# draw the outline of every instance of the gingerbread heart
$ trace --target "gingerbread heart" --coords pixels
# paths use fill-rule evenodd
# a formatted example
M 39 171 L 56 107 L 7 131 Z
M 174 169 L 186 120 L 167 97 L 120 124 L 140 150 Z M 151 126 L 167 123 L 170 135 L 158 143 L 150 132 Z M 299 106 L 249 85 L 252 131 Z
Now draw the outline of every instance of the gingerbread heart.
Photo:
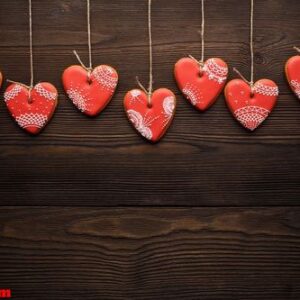
M 97 116 L 107 105 L 115 92 L 118 81 L 118 75 L 115 69 L 106 65 L 101 65 L 93 69 L 90 73 L 85 69 L 79 65 L 69 66 L 64 72 L 62 80 L 65 91 L 73 103 L 80 111 L 89 116 Z
M 0 73 L 0 88 L 2 86 L 3 76 L 1 72 Z
M 184 95 L 190 102 L 193 105 L 199 110 L 204 111 L 210 107 L 216 100 L 223 89 L 227 79 L 228 73 L 228 68 L 226 63 L 221 58 L 210 58 L 205 62 L 202 68 L 199 63 L 191 58 L 181 58 L 175 65 L 175 69 L 174 71 L 176 80 L 179 88 Z
M 291 57 L 286 63 L 285 68 L 286 77 L 291 88 L 298 98 L 299 100 L 300 98 L 300 55 L 299 55 Z
M 45 82 L 39 83 L 30 91 L 26 86 L 16 83 L 11 84 L 6 90 L 4 97 L 8 110 L 19 126 L 29 133 L 36 135 L 43 129 L 50 120 L 56 108 L 58 94 L 56 88 L 52 84 Z
M 227 84 L 225 90 L 225 96 L 227 104 L 230 110 L 236 119 L 246 128 L 253 131 L 268 117 L 270 113 L 273 109 L 276 103 L 277 97 L 279 93 L 277 85 L 272 81 L 268 79 L 262 79 L 256 82 L 253 87 L 252 92 L 249 85 L 245 81 L 238 79 L 234 79 Z
M 172 91 L 162 88 L 157 90 L 152 94 L 151 101 L 151 108 L 148 104 L 148 97 L 144 91 L 137 89 L 132 90 L 127 93 L 124 100 L 124 107 L 129 120 L 137 131 L 145 138 L 150 141 L 155 142 L 160 140 L 170 125 L 174 116 L 176 105 L 176 98 Z

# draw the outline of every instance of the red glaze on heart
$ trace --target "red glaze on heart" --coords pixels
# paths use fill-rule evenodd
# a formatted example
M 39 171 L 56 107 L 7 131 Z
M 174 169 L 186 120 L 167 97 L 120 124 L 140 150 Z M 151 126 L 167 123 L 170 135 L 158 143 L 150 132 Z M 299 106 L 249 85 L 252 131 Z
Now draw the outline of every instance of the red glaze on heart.
M 151 103 L 151 107 L 148 107 L 148 101 L 146 93 L 139 89 L 132 90 L 127 93 L 124 100 L 124 107 L 129 120 L 137 131 L 145 138 L 150 141 L 155 142 L 159 141 L 166 132 L 172 121 L 175 113 L 176 105 L 176 98 L 172 91 L 162 88 L 157 90 L 152 94 Z
M 118 81 L 118 75 L 115 69 L 106 65 L 101 65 L 93 69 L 89 76 L 88 72 L 83 67 L 78 65 L 74 65 L 66 69 L 63 74 L 62 80 L 65 91 L 73 103 L 80 111 L 89 116 L 96 116 L 107 106 L 115 92 Z
M 272 81 L 268 79 L 262 79 L 258 81 L 254 84 L 253 91 L 253 96 L 251 96 L 251 89 L 249 85 L 244 81 L 240 79 L 234 79 L 229 82 L 226 86 L 225 91 L 225 95 L 227 104 L 234 117 L 246 128 L 253 131 L 268 117 L 270 113 L 273 109 L 276 103 L 279 92 L 277 85 Z
M 28 88 L 20 84 L 14 83 L 8 86 L 4 95 L 4 100 L 10 113 L 20 127 L 29 133 L 35 135 L 39 133 L 47 124 L 51 119 L 56 107 L 58 94 L 56 88 L 52 84 L 45 82 L 39 83 L 29 92 Z
M 228 66 L 221 58 L 211 58 L 206 61 L 202 68 L 194 59 L 188 58 L 181 58 L 175 65 L 175 71 L 174 69 L 175 76 L 178 86 L 181 91 L 190 102 L 193 105 L 199 110 L 204 111 L 210 107 L 216 100 L 222 91 L 226 82 L 228 74 Z
M 300 55 L 298 55 L 290 58 L 286 63 L 285 67 L 285 71 L 287 78 L 289 84 L 291 88 L 299 100 L 300 98 Z

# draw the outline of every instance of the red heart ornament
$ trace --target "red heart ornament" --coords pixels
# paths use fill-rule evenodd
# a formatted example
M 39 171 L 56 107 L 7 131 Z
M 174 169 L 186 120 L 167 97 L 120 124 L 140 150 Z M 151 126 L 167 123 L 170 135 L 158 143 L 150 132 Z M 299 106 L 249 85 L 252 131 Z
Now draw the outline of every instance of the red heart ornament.
M 79 65 L 69 66 L 64 72 L 62 80 L 65 91 L 73 103 L 80 111 L 89 116 L 97 116 L 107 105 L 115 92 L 118 81 L 118 75 L 115 69 L 106 65 L 101 65 L 93 69 L 89 75 L 88 71 Z
M 166 132 L 172 121 L 175 113 L 176 105 L 176 98 L 172 91 L 162 88 L 157 90 L 152 94 L 151 101 L 151 107 L 148 106 L 148 99 L 146 93 L 139 89 L 132 90 L 127 93 L 124 100 L 124 107 L 129 120 L 137 131 L 145 138 L 150 141 L 155 142 L 159 141 Z
M 298 98 L 300 99 L 300 56 L 298 55 L 290 58 L 287 62 L 285 66 L 285 71 L 287 79 L 291 88 Z
M 253 131 L 268 117 L 270 113 L 273 109 L 276 103 L 277 97 L 279 93 L 278 86 L 272 81 L 268 79 L 262 79 L 256 82 L 253 87 L 253 94 L 251 93 L 251 89 L 249 85 L 245 81 L 238 79 L 234 79 L 227 84 L 225 90 L 225 96 L 227 104 L 230 110 L 236 119 L 246 128 Z
M 11 84 L 5 91 L 4 97 L 8 110 L 19 126 L 29 133 L 36 135 L 45 127 L 52 117 L 56 107 L 58 94 L 56 88 L 52 84 L 45 82 L 39 83 L 30 91 L 26 86 L 16 83 Z
M 176 81 L 179 88 L 184 95 L 190 102 L 194 106 L 201 111 L 204 111 L 212 105 L 220 94 L 226 82 L 228 74 L 228 66 L 221 58 L 210 58 L 205 62 L 203 67 L 200 66 L 198 62 L 190 58 L 182 58 L 176 63 L 174 72 Z

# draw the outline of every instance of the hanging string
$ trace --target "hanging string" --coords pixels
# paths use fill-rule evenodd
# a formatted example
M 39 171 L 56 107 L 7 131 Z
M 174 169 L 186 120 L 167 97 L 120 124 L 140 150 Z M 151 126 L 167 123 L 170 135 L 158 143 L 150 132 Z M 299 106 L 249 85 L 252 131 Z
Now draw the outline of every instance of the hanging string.
M 31 90 L 33 88 L 34 80 L 34 72 L 33 67 L 34 69 L 33 62 L 33 40 L 32 23 L 32 0 L 29 0 L 29 27 L 30 45 L 30 86 Z
M 11 80 L 9 79 L 5 80 L 10 83 L 20 85 L 30 90 L 32 88 L 30 86 L 20 82 Z
M 76 50 L 73 50 L 73 52 L 81 66 L 89 72 L 91 72 L 93 68 L 92 65 L 92 53 L 91 34 L 91 13 L 90 4 L 90 0 L 87 0 L 87 24 L 88 42 L 89 61 L 89 67 L 85 66 L 85 65 L 82 61 Z
M 30 96 L 32 88 L 33 90 L 34 82 L 34 72 L 33 53 L 33 39 L 32 20 L 32 0 L 29 0 L 28 2 L 29 20 L 29 37 L 30 55 L 30 84 L 29 86 L 25 84 L 20 82 L 14 81 L 8 79 L 7 82 L 14 83 L 12 84 L 17 84 L 23 86 L 29 90 L 29 102 L 31 101 Z
M 192 59 L 202 67 L 204 66 L 205 48 L 205 10 L 204 1 L 206 0 L 201 0 L 201 30 L 198 31 L 200 35 L 201 45 L 201 58 L 202 59 L 198 60 L 194 57 L 191 55 L 188 56 Z
M 91 23 L 90 18 L 91 20 L 90 14 L 91 16 L 90 11 L 90 0 L 87 0 L 87 17 L 88 33 L 88 39 L 89 55 L 89 69 L 92 69 L 92 52 L 91 47 L 92 49 L 91 40 Z
M 249 81 L 235 68 L 232 69 L 241 77 L 242 81 L 243 80 L 250 85 L 251 89 L 251 92 L 253 92 L 254 82 L 254 0 L 251 0 L 251 4 L 250 23 L 250 44 L 251 62 L 251 68 L 250 81 Z
M 89 68 L 85 66 L 76 50 L 73 50 L 73 52 L 76 57 L 78 61 L 84 69 L 89 70 Z
M 151 99 L 153 91 L 153 49 L 152 30 L 152 0 L 148 0 L 148 26 L 149 46 L 149 79 L 148 90 L 143 86 L 139 80 L 139 79 L 137 76 L 136 79 L 137 83 L 142 90 L 147 94 L 148 106 L 151 107 Z
M 201 33 L 200 31 L 201 37 L 201 59 L 200 61 L 203 65 L 204 61 L 205 47 L 205 17 L 204 4 L 204 0 L 202 0 L 201 5 L 202 22 L 201 23 Z
M 148 92 L 149 90 L 148 98 L 150 98 L 148 101 L 149 104 L 151 104 L 151 99 L 153 88 L 153 59 L 152 40 L 152 16 L 151 18 L 152 12 L 152 0 L 148 0 L 148 26 L 149 44 L 149 83 Z
M 294 45 L 293 49 L 300 53 L 300 48 L 299 48 L 295 46 Z
M 254 0 L 251 0 L 251 8 L 250 25 L 250 43 L 251 61 L 251 77 L 250 82 L 252 87 L 254 83 L 254 44 L 253 40 L 254 24 Z
M 233 71 L 237 73 L 241 78 L 241 79 L 247 83 L 251 86 L 253 85 L 253 83 L 245 78 L 239 70 L 235 68 L 233 68 Z

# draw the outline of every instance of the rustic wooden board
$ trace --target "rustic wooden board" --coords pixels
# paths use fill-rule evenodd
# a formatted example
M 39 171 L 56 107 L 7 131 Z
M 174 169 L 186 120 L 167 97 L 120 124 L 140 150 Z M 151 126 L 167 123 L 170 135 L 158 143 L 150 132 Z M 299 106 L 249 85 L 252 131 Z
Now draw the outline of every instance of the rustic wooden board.
M 2 208 L 0 222 L 0 261 L 1 265 L 0 284 L 12 288 L 14 299 L 112 299 L 144 299 L 230 300 L 245 299 L 291 300 L 300 298 L 300 243 L 299 228 L 300 208 L 252 208 L 149 209 L 29 208 Z
M 64 95 L 60 80 L 63 69 L 76 62 L 71 50 L 77 49 L 83 59 L 87 59 L 85 8 L 85 0 L 63 0 L 41 1 L 33 0 L 35 72 L 36 80 L 53 82 L 59 90 L 59 105 L 52 122 L 39 137 L 31 137 L 22 132 L 8 117 L 4 102 L 0 102 L 0 288 L 11 288 L 14 299 L 49 299 L 154 300 L 161 299 L 200 300 L 295 300 L 300 298 L 299 236 L 300 158 L 300 103 L 288 88 L 283 72 L 284 62 L 294 54 L 292 46 L 299 45 L 299 0 L 274 0 L 256 1 L 255 28 L 255 58 L 256 78 L 268 77 L 278 83 L 281 93 L 276 109 L 263 126 L 253 134 L 247 132 L 230 116 L 222 96 L 207 113 L 198 113 L 179 94 L 172 75 L 174 63 L 180 58 L 189 54 L 200 57 L 200 44 L 197 32 L 201 23 L 200 0 L 153 0 L 153 26 L 155 87 L 165 86 L 177 94 L 178 110 L 174 122 L 161 144 L 152 145 L 141 139 L 128 124 L 122 106 L 124 93 L 135 86 L 136 74 L 146 85 L 148 78 L 147 14 L 145 1 L 131 0 L 92 0 L 93 64 L 107 63 L 117 68 L 121 78 L 117 93 L 109 106 L 98 118 L 90 119 L 81 115 Z M 220 56 L 243 73 L 249 75 L 248 26 L 249 1 L 231 0 L 206 1 L 206 57 Z M 10 0 L 0 2 L 0 67 L 6 78 L 27 83 L 29 79 L 27 16 L 27 0 Z M 123 206 L 143 206 L 129 209 Z M 1 99 L 6 85 L 1 88 Z
M 50 1 L 34 1 L 34 48 L 36 81 L 47 80 L 54 83 L 59 89 L 59 106 L 52 122 L 39 137 L 31 137 L 22 132 L 12 121 L 7 114 L 4 102 L 0 104 L 0 125 L 1 165 L 0 196 L 2 205 L 207 205 L 297 205 L 300 190 L 299 153 L 300 136 L 297 129 L 300 125 L 300 105 L 287 86 L 283 73 L 283 65 L 287 58 L 294 54 L 291 46 L 300 44 L 298 25 L 299 13 L 299 0 L 279 0 L 257 1 L 255 20 L 256 78 L 267 77 L 276 81 L 282 93 L 277 108 L 265 125 L 252 135 L 239 126 L 229 113 L 221 96 L 214 108 L 202 114 L 194 110 L 177 91 L 172 74 L 174 62 L 186 54 L 200 55 L 200 46 L 198 32 L 201 20 L 200 0 L 153 1 L 154 69 L 156 87 L 165 86 L 175 91 L 178 97 L 178 111 L 173 124 L 164 140 L 159 145 L 151 145 L 140 138 L 129 125 L 123 112 L 122 101 L 125 92 L 135 86 L 135 76 L 139 75 L 142 82 L 147 83 L 148 62 L 146 15 L 146 1 L 112 1 L 108 0 L 92 1 L 92 19 L 94 64 L 109 63 L 119 70 L 121 79 L 117 94 L 107 109 L 97 119 L 89 119 L 77 112 L 63 92 L 60 80 L 62 69 L 77 62 L 71 51 L 77 49 L 83 59 L 87 59 L 85 8 L 85 0 L 55 0 Z M 249 6 L 247 1 L 231 0 L 218 0 L 206 3 L 206 56 L 222 56 L 230 65 L 238 68 L 245 74 L 249 74 L 248 27 Z M 6 78 L 28 83 L 28 58 L 27 1 L 1 1 L 0 18 L 0 65 Z

